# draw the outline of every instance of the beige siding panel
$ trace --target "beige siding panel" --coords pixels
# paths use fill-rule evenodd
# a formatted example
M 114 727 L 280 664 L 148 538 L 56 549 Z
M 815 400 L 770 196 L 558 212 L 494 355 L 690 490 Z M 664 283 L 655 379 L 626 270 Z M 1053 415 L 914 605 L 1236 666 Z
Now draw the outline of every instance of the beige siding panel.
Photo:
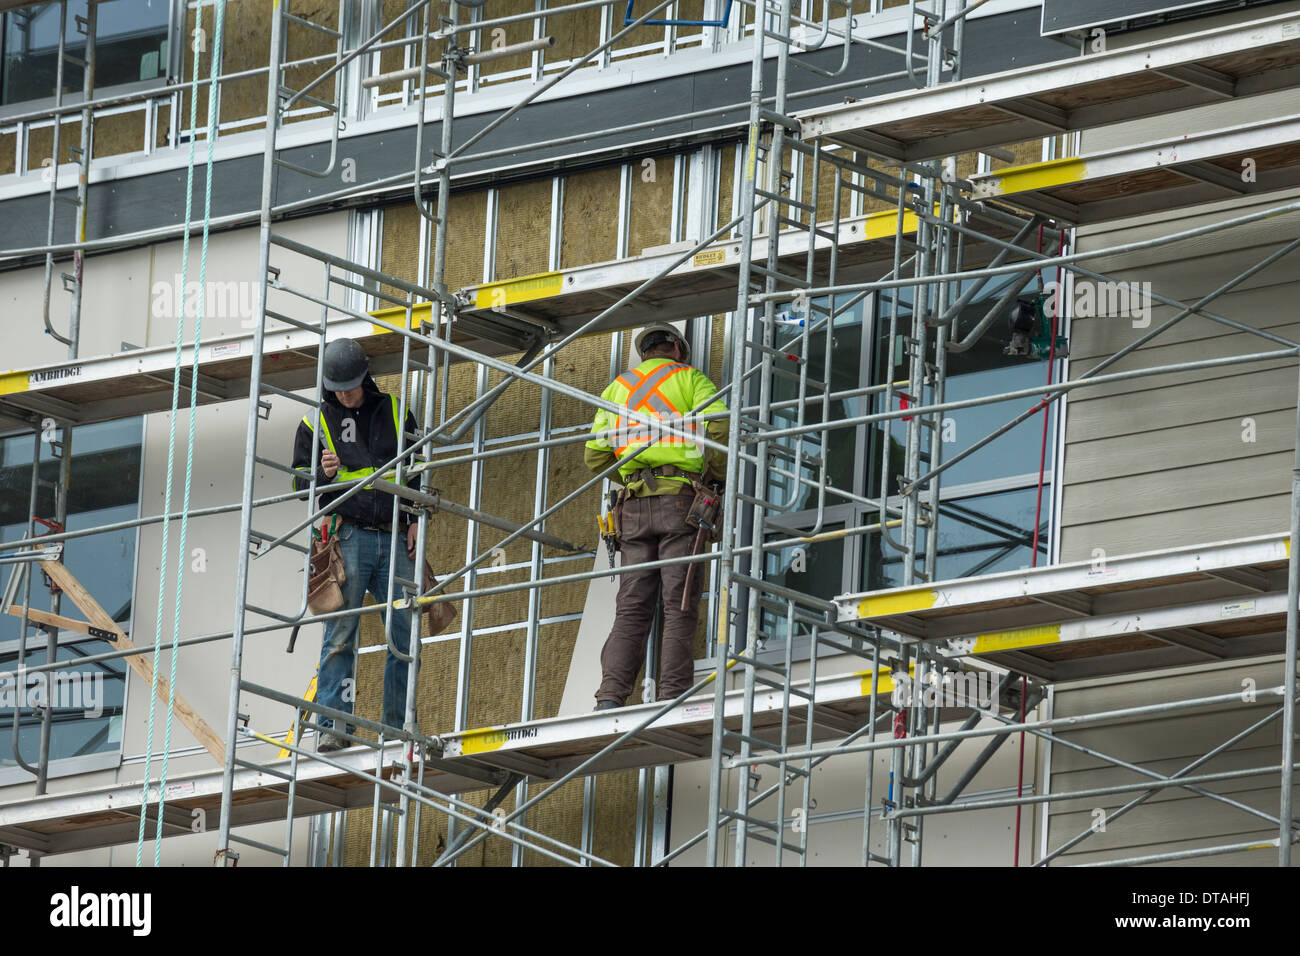
M 1193 304 L 1272 252 L 1274 247 L 1253 247 L 1242 254 L 1230 253 L 1167 265 L 1114 272 L 1115 282 L 1150 283 L 1153 293 Z M 1270 328 L 1294 321 L 1294 274 L 1300 259 L 1300 252 L 1295 259 L 1285 257 L 1259 275 L 1206 304 L 1206 310 L 1253 327 Z M 1135 327 L 1133 318 L 1106 316 L 1073 319 L 1071 326 L 1071 358 L 1075 362 L 1106 357 L 1137 340 L 1173 317 L 1178 310 L 1158 302 L 1152 306 L 1149 326 Z M 1233 333 L 1229 326 L 1192 313 L 1140 349 L 1137 355 L 1148 354 L 1174 342 L 1194 341 Z M 1077 290 L 1072 301 L 1077 307 L 1088 303 Z
M 1158 803 L 1148 801 L 1140 804 L 1110 825 L 1105 832 L 1094 833 L 1079 846 L 1088 848 L 1093 852 L 1115 850 L 1117 856 L 1140 855 L 1167 851 L 1165 845 L 1171 833 L 1178 833 L 1188 839 L 1206 839 L 1210 844 L 1239 842 L 1268 822 L 1253 814 L 1198 795 L 1189 794 L 1186 798 Z M 1052 816 L 1049 831 L 1049 846 L 1053 847 L 1091 827 L 1095 818 L 1092 809 Z M 1257 810 L 1276 815 L 1278 799 L 1275 787 L 1270 790 L 1257 790 L 1233 794 L 1233 799 Z M 1111 813 L 1138 794 L 1108 797 L 1114 803 L 1098 803 L 1096 807 Z M 1066 852 L 1063 862 L 1073 862 L 1072 854 Z
M 1058 792 L 1064 793 L 1081 791 L 1090 787 L 1107 787 L 1139 782 L 1152 778 L 1064 748 L 1059 748 L 1053 763 L 1053 777 Z M 1231 750 L 1198 766 L 1198 772 L 1215 773 L 1240 771 L 1268 765 L 1278 745 L 1279 732 L 1275 729 L 1270 733 L 1264 728 L 1252 735 L 1250 741 L 1261 745 Z M 1210 723 L 1194 731 L 1190 727 L 1179 735 L 1171 750 L 1183 749 L 1179 745 L 1191 740 L 1209 740 L 1216 732 L 1224 740 L 1267 715 L 1267 709 L 1256 708 L 1248 711 L 1250 718 L 1241 727 L 1233 726 L 1231 731 L 1221 725 Z M 1204 755 L 1205 749 L 1199 751 L 1163 759 L 1142 758 L 1141 766 L 1153 772 L 1169 776 L 1181 771 Z M 1100 803 L 1121 805 L 1132 797 L 1121 798 L 1117 795 L 1103 799 L 1087 797 L 1052 802 L 1053 810 L 1061 813 L 1090 809 Z M 1227 794 L 1260 789 L 1259 781 L 1251 778 L 1236 778 L 1206 783 L 1203 788 L 1212 792 Z M 1195 797 L 1180 788 L 1164 788 L 1148 798 L 1151 802 L 1166 802 Z M 1115 729 L 1101 733 L 1097 747 L 1101 752 L 1115 751 L 1117 738 Z M 1064 764 L 1067 753 L 1091 764 L 1087 768 L 1058 772 L 1058 763 Z M 1131 762 L 1135 759 L 1125 746 L 1121 756 Z M 1220 714 L 1206 716 L 1203 721 L 1218 720 Z M 1070 741 L 1084 743 L 1084 739 L 1071 735 Z M 1170 721 L 1180 728 L 1184 726 L 1181 721 Z
M 1167 867 L 1276 867 L 1277 857 L 1275 848 L 1259 845 L 1256 849 L 1205 857 L 1170 861 L 1149 865 Z M 1277 828 L 1268 828 L 1239 833 L 1231 837 L 1215 836 L 1198 839 L 1160 843 L 1157 851 L 1163 853 L 1213 847 L 1229 843 L 1260 843 L 1277 837 Z M 1138 848 L 1130 852 L 1118 853 L 1112 850 L 1103 850 L 1099 852 L 1074 852 L 1068 855 L 1068 866 L 1120 858 L 1128 858 L 1145 855 L 1156 851 Z M 1091 840 L 1083 842 L 1082 847 L 1091 847 Z
M 1060 862 L 1079 863 L 1274 838 L 1277 830 L 1251 813 L 1178 787 L 1159 791 L 1121 818 L 1108 820 L 1105 832 L 1092 833 Z M 1276 705 L 1261 693 L 1254 699 L 1200 707 L 1144 722 L 1119 722 L 1064 732 L 1061 737 L 1164 775 L 1172 775 L 1269 714 Z M 1141 675 L 1106 682 L 1057 687 L 1052 716 L 1062 717 L 1135 705 L 1240 693 L 1248 680 L 1261 692 L 1281 681 L 1281 662 L 1276 658 L 1176 672 L 1156 677 Z M 1051 759 L 1051 793 L 1064 793 L 1141 781 L 1142 776 L 1101 759 L 1062 747 L 1054 747 Z M 1138 790 L 1123 794 L 1052 802 L 1049 806 L 1048 844 L 1051 849 L 1093 826 L 1096 807 L 1109 814 L 1145 791 Z M 1282 724 L 1277 718 L 1197 768 L 1197 772 L 1222 772 L 1268 766 L 1279 762 Z M 1276 776 L 1260 775 L 1207 783 L 1203 787 L 1260 811 L 1276 815 L 1279 797 Z M 1275 852 L 1241 852 L 1208 860 L 1212 865 L 1275 865 Z
M 1261 260 L 1268 251 L 1300 234 L 1300 214 L 1286 213 L 1172 242 L 1090 259 L 1086 265 L 1093 271 L 1107 275 L 1120 272 L 1147 272 L 1153 268 L 1171 263 L 1184 264 L 1203 258 L 1229 257 L 1253 248 L 1260 250 L 1253 261 Z M 1257 198 L 1231 200 L 1134 220 L 1120 220 L 1095 230 L 1079 229 L 1079 247 L 1082 251 L 1135 243 L 1187 231 L 1275 208 L 1300 197 L 1300 191 L 1293 190 L 1268 193 Z M 1195 282 L 1190 273 L 1182 281 Z
M 1150 432 L 1200 422 L 1215 421 L 1229 414 L 1272 411 L 1295 406 L 1297 382 L 1294 360 L 1290 366 L 1216 380 L 1211 387 L 1194 382 L 1162 389 L 1151 389 L 1134 396 L 1091 401 L 1070 401 L 1068 414 L 1067 437 L 1068 442 L 1089 441 L 1118 435 Z M 1070 482 L 1068 450 L 1066 460 L 1066 480 Z
M 1269 497 L 1229 501 L 1199 508 L 1109 520 L 1104 516 L 1087 523 L 1072 524 L 1062 529 L 1061 561 L 1066 562 L 1089 559 L 1096 548 L 1104 549 L 1108 554 L 1117 555 L 1218 541 L 1285 531 L 1288 526 L 1290 494 L 1280 494 Z M 1067 499 L 1062 512 L 1069 517 L 1072 504 Z
M 1203 711 L 1117 725 L 1089 727 L 1068 733 L 1068 740 L 1160 772 L 1174 773 L 1206 752 L 1205 741 L 1216 738 L 1215 745 L 1245 731 L 1275 709 L 1273 702 L 1257 703 L 1237 703 L 1227 710 L 1207 708 Z M 1132 771 L 1116 767 L 1100 758 L 1062 747 L 1053 757 L 1052 773 L 1075 782 L 1063 791 L 1082 788 L 1081 778 L 1087 777 L 1087 786 L 1110 786 L 1142 778 Z M 1214 758 L 1212 770 L 1229 770 L 1260 765 L 1259 754 L 1281 745 L 1280 720 L 1274 720 L 1253 732 L 1227 752 Z M 1242 691 L 1242 685 L 1240 679 L 1230 684 L 1225 680 L 1215 692 L 1183 691 L 1177 699 L 1199 696 L 1212 696 Z M 1224 791 L 1249 789 L 1257 784 L 1228 780 L 1218 784 Z M 1259 679 L 1262 668 L 1254 668 L 1252 679 Z M 1128 706 L 1149 702 L 1130 698 Z
M 1295 411 L 1288 408 L 1261 413 L 1253 410 L 1244 415 L 1230 406 L 1223 409 L 1226 418 L 1156 431 L 1071 444 L 1068 472 L 1071 483 L 1077 484 L 1109 478 L 1144 474 L 1169 469 L 1177 469 L 1218 461 L 1238 460 L 1294 449 L 1296 429 Z M 1254 441 L 1247 440 L 1252 429 Z
M 1225 324 L 1191 314 L 1146 344 L 1125 355 L 1104 371 L 1109 372 L 1154 366 L 1203 357 L 1198 349 L 1207 345 L 1230 342 L 1234 347 L 1215 354 L 1240 354 L 1282 347 L 1280 343 L 1250 332 L 1236 331 Z M 1075 320 L 1071 327 L 1071 371 L 1075 377 L 1172 318 L 1175 310 L 1166 306 L 1153 308 L 1149 327 L 1135 329 L 1131 319 L 1109 317 Z M 1227 318 L 1294 340 L 1294 283 L 1286 282 L 1228 295 L 1206 307 Z M 1141 381 L 1114 386 L 1118 388 L 1145 387 Z M 1073 346 L 1076 339 L 1082 341 L 1078 350 Z M 1195 298 L 1195 292 L 1186 292 L 1187 298 Z
M 1077 403 L 1126 395 L 1128 402 L 1145 400 L 1141 393 L 1169 388 L 1189 383 L 1212 382 L 1243 375 L 1254 375 L 1280 368 L 1295 369 L 1294 357 L 1233 363 L 1202 369 L 1162 373 L 1095 385 L 1080 386 L 1070 393 L 1070 401 Z M 1166 361 L 1152 361 L 1152 356 L 1137 358 L 1125 357 L 1107 368 L 1105 372 L 1115 372 L 1177 362 L 1278 351 L 1288 348 L 1285 344 L 1272 342 L 1250 334 L 1225 337 L 1162 349 L 1159 353 L 1170 356 Z M 1075 366 L 1076 378 L 1085 370 Z M 1087 367 L 1093 364 L 1093 360 L 1086 360 Z M 1290 401 L 1294 402 L 1294 390 Z
M 1215 462 L 1154 473 L 1067 486 L 1064 492 L 1066 523 L 1085 523 L 1100 516 L 1110 519 L 1154 515 L 1168 512 L 1179 513 L 1191 508 L 1227 501 L 1245 501 L 1267 496 L 1287 494 L 1290 489 L 1293 454 L 1288 452 Z

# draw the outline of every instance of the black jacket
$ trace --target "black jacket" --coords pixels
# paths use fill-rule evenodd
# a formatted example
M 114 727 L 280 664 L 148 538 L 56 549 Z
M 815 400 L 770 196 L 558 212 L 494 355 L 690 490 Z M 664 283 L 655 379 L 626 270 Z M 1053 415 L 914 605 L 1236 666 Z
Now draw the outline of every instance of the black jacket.
M 363 384 L 365 391 L 364 404 L 356 410 L 344 408 L 332 391 L 326 391 L 321 407 L 321 418 L 328 428 L 340 461 L 340 470 L 353 470 L 369 467 L 378 468 L 392 460 L 397 454 L 397 443 L 390 397 L 379 389 L 372 377 L 368 375 Z M 360 491 L 337 508 L 335 513 L 366 525 L 384 525 L 391 521 L 393 495 L 368 489 Z M 296 491 L 310 487 L 305 474 L 311 463 L 313 441 L 319 441 L 320 450 L 317 454 L 317 488 L 327 487 L 334 479 L 327 478 L 319 465 L 319 455 L 327 448 L 323 434 L 318 440 L 308 422 L 315 416 L 309 415 L 298 425 L 291 465 L 305 476 L 293 478 Z M 411 434 L 416 431 L 415 419 L 408 409 L 406 420 L 407 444 L 412 442 Z M 346 419 L 354 421 L 355 437 L 351 442 L 343 440 Z M 320 492 L 319 498 L 322 505 L 337 497 L 340 493 Z M 411 488 L 419 487 L 419 477 L 413 477 L 407 483 Z

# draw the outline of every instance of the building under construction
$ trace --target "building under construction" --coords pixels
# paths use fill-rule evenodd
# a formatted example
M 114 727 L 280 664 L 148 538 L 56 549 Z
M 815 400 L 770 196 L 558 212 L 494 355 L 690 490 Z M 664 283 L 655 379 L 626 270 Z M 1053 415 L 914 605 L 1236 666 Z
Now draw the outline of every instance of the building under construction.
M 62 0 L 0 3 L 0 582 L 0 861 L 12 866 L 181 864 L 338 866 L 1291 864 L 1300 529 L 1300 322 L 1294 315 L 1300 210 L 1300 0 Z M 593 711 L 622 565 L 602 538 L 613 469 L 594 475 L 582 457 L 606 385 L 634 364 L 633 335 L 651 321 L 673 323 L 728 409 L 720 541 L 684 562 L 703 583 L 692 688 L 658 702 L 661 612 L 627 707 Z M 294 432 L 319 420 L 327 342 L 357 340 L 379 383 L 417 423 L 385 470 L 340 485 L 393 491 L 393 517 L 416 524 L 415 575 L 359 609 L 314 613 L 308 605 L 311 537 L 333 508 L 292 484 Z M 325 622 L 360 616 L 354 740 L 339 752 L 317 752 L 316 653 Z M 385 661 L 393 653 L 413 677 L 403 728 L 381 723 Z M 410 653 L 396 647 L 382 610 L 412 621 Z M 454 608 L 451 625 L 429 634 L 429 609 Z

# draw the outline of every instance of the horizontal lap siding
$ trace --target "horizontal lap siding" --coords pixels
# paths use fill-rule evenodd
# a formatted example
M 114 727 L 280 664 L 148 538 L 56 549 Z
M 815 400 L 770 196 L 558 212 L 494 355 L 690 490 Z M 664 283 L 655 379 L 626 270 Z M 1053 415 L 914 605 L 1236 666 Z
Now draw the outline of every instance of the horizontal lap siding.
M 1082 560 L 1099 548 L 1113 554 L 1213 541 L 1286 529 L 1296 423 L 1297 370 L 1294 358 L 1137 378 L 1073 390 L 1068 399 L 1061 513 L 1061 561 Z M 1273 252 L 1283 240 L 1300 235 L 1300 218 L 1288 216 L 1137 254 L 1124 260 L 1125 270 L 1094 261 L 1091 267 L 1121 282 L 1150 282 L 1153 292 L 1192 304 Z M 1102 374 L 1281 349 L 1286 346 L 1199 316 L 1189 316 L 1104 370 Z M 1281 260 L 1206 306 L 1219 315 L 1289 340 L 1300 338 L 1295 306 L 1300 297 L 1298 252 Z M 1176 313 L 1170 306 L 1153 308 L 1149 322 L 1116 316 L 1072 319 L 1070 377 L 1076 379 L 1118 350 L 1140 339 Z M 1098 248 L 1157 234 L 1152 226 L 1098 231 L 1080 241 L 1080 249 Z M 1205 213 L 1165 222 L 1162 232 L 1182 231 L 1212 221 Z M 1231 215 L 1284 202 L 1277 195 L 1237 205 Z
M 1173 775 L 1277 710 L 1276 699 L 1263 692 L 1281 681 L 1281 663 L 1275 658 L 1160 676 L 1138 676 L 1080 688 L 1057 688 L 1053 716 L 1062 717 L 1145 704 L 1241 693 L 1251 686 L 1257 691 L 1254 701 L 1247 698 L 1139 721 L 1119 722 L 1062 732 L 1062 739 L 1165 776 Z M 1146 791 L 1140 789 L 1117 794 L 1052 801 L 1048 814 L 1048 846 L 1051 851 L 1084 831 L 1093 830 L 1101 809 L 1105 815 L 1105 832 L 1094 832 L 1055 862 L 1068 865 L 1206 847 L 1275 839 L 1277 828 L 1256 814 L 1181 788 L 1160 789 L 1121 817 L 1114 812 Z M 1052 748 L 1050 781 L 1053 795 L 1138 783 L 1152 778 L 1108 761 L 1058 744 Z M 1277 765 L 1280 751 L 1281 720 L 1275 717 L 1190 773 L 1201 774 L 1232 772 Z M 1201 788 L 1275 817 L 1280 803 L 1277 772 L 1206 782 Z M 1276 865 L 1276 849 L 1270 848 L 1180 862 L 1184 865 Z

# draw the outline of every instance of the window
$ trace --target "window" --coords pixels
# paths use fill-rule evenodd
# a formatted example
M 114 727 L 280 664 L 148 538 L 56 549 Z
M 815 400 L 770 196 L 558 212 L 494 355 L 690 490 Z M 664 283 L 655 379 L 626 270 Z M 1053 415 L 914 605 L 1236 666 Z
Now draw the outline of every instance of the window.
M 166 77 L 172 0 L 121 0 L 97 5 L 95 85 L 97 89 Z M 54 97 L 58 65 L 60 6 L 56 2 L 22 7 L 2 15 L 3 69 L 0 73 L 0 106 Z M 63 65 L 64 93 L 80 93 L 83 87 L 83 69 L 76 61 L 84 58 L 86 49 L 85 20 L 88 0 L 68 0 L 65 30 L 65 52 L 70 58 Z
M 90 665 L 75 663 L 81 657 L 112 650 L 107 641 L 66 631 L 61 634 L 56 660 L 69 662 L 55 672 L 60 682 L 44 680 L 43 691 L 28 674 L 26 687 L 10 681 L 0 689 L 0 785 L 31 778 L 16 767 L 11 742 L 16 704 L 18 709 L 21 753 L 29 763 L 36 759 L 41 714 L 29 704 L 42 702 L 41 692 L 52 706 L 51 775 L 69 773 L 114 764 L 120 751 L 126 664 L 121 659 Z M 69 531 L 139 518 L 142 423 L 139 418 L 78 427 L 72 437 L 73 458 L 68 496 Z M 63 563 L 113 619 L 130 633 L 137 533 L 133 528 L 66 541 Z M 29 435 L 0 440 L 0 540 L 15 541 L 26 531 L 34 439 Z M 42 441 L 37 516 L 49 518 L 55 514 L 53 486 L 61 467 L 49 444 Z M 0 671 L 15 671 L 19 651 L 20 620 L 5 614 L 0 620 Z M 26 664 L 37 665 L 46 662 L 46 637 L 30 630 L 24 646 Z M 37 567 L 31 588 L 33 607 L 49 608 L 49 593 Z M 84 618 L 65 596 L 60 612 L 72 618 Z M 17 566 L 0 566 L 5 583 Z M 14 603 L 21 605 L 24 593 L 20 590 Z
M 907 425 L 894 418 L 887 429 L 864 426 L 831 431 L 824 450 L 817 435 L 781 442 L 769 474 L 769 500 L 788 505 L 784 512 L 769 511 L 764 538 L 773 547 L 765 556 L 766 579 L 828 600 L 845 593 L 896 587 L 904 583 L 903 555 L 895 545 L 902 530 L 853 532 L 879 522 L 878 512 L 860 499 L 877 499 L 887 470 L 891 507 L 901 507 L 897 479 L 903 468 Z M 1050 558 L 1051 490 L 1056 405 L 1049 408 L 1045 442 L 1043 414 L 1037 414 L 945 471 L 941 478 L 935 579 L 942 580 L 1016 569 L 1031 565 L 1037 528 L 1038 565 Z M 883 384 L 889 367 L 888 344 L 893 295 L 886 291 L 837 316 L 828 364 L 825 335 L 815 338 L 806 371 L 804 424 L 857 417 L 885 410 L 882 393 L 818 401 L 825 379 L 832 394 Z M 953 401 L 1046 384 L 1048 360 L 1005 355 L 1011 336 L 1008 321 L 998 318 L 967 352 L 949 352 L 945 400 Z M 944 462 L 975 444 L 1036 401 L 1028 398 L 946 412 L 940 451 Z M 781 409 L 780 403 L 800 396 L 799 366 L 778 360 L 772 383 L 773 417 L 778 427 L 799 425 L 797 403 Z M 1002 296 L 1015 276 L 990 279 L 961 314 L 952 338 L 961 340 Z M 898 290 L 897 329 L 911 328 L 912 288 Z M 762 628 L 767 641 L 784 640 L 786 621 L 765 610 Z M 801 329 L 792 323 L 779 327 L 776 348 L 796 352 Z M 913 403 L 933 403 L 934 389 L 902 385 L 897 388 Z M 814 460 L 825 454 L 828 491 L 815 486 L 822 473 Z M 921 472 L 932 468 L 928 440 L 922 440 Z M 923 561 L 927 541 L 925 528 L 920 528 L 915 546 Z M 895 382 L 907 377 L 901 356 L 896 356 Z M 827 538 L 801 545 L 788 539 L 827 534 Z M 813 487 L 792 478 L 796 464 Z M 1040 500 L 1037 483 L 1042 463 L 1045 486 Z M 848 530 L 848 535 L 837 539 L 828 533 Z
M 127 664 L 121 659 L 78 665 L 78 658 L 114 650 L 111 644 L 100 639 L 66 640 L 57 647 L 56 661 L 69 662 L 55 671 L 29 675 L 19 684 L 9 683 L 0 694 L 5 704 L 12 704 L 11 698 L 18 698 L 20 716 L 18 740 L 21 755 L 31 765 L 36 766 L 42 717 L 40 711 L 21 703 L 47 703 L 52 709 L 50 755 L 51 776 L 56 771 L 67 773 L 116 763 L 121 744 Z M 0 783 L 31 779 L 29 772 L 18 770 L 12 747 L 13 709 L 6 707 L 0 720 Z M 42 637 L 28 639 L 25 658 L 27 667 L 46 663 L 46 640 Z M 16 648 L 0 655 L 0 670 L 16 671 L 18 657 Z M 77 758 L 91 758 L 108 754 L 109 760 L 89 761 Z
M 1050 515 L 1052 470 L 1057 405 L 1049 406 L 1045 431 L 1042 414 L 1035 415 L 946 470 L 942 475 L 935 570 L 937 580 L 990 573 L 1045 563 L 1050 553 Z M 1046 385 L 1049 363 L 1043 359 L 1009 356 L 1004 352 L 1012 339 L 1008 321 L 999 317 L 967 351 L 947 354 L 946 402 Z M 1034 403 L 1034 398 L 974 406 L 944 413 L 942 460 L 955 458 Z M 877 534 L 867 540 L 861 572 L 851 590 L 858 591 L 902 586 L 904 579 L 901 555 Z M 960 342 L 1016 280 L 1014 275 L 992 278 L 963 310 L 950 337 Z M 877 297 L 873 383 L 884 382 L 892 294 Z M 897 492 L 896 477 L 902 469 L 906 426 L 899 418 L 890 424 L 891 492 Z M 912 323 L 912 288 L 899 289 L 898 327 L 905 330 Z M 874 443 L 869 495 L 878 495 L 882 461 L 879 440 Z M 927 405 L 936 399 L 932 387 L 909 390 L 909 397 Z M 928 442 L 922 441 L 921 471 L 931 468 Z M 1035 513 L 1039 518 L 1037 563 L 1033 561 Z M 1045 483 L 1040 509 L 1037 489 L 1040 463 Z M 924 530 L 918 534 L 917 551 L 924 555 Z M 1060 378 L 1059 360 L 1052 379 Z

